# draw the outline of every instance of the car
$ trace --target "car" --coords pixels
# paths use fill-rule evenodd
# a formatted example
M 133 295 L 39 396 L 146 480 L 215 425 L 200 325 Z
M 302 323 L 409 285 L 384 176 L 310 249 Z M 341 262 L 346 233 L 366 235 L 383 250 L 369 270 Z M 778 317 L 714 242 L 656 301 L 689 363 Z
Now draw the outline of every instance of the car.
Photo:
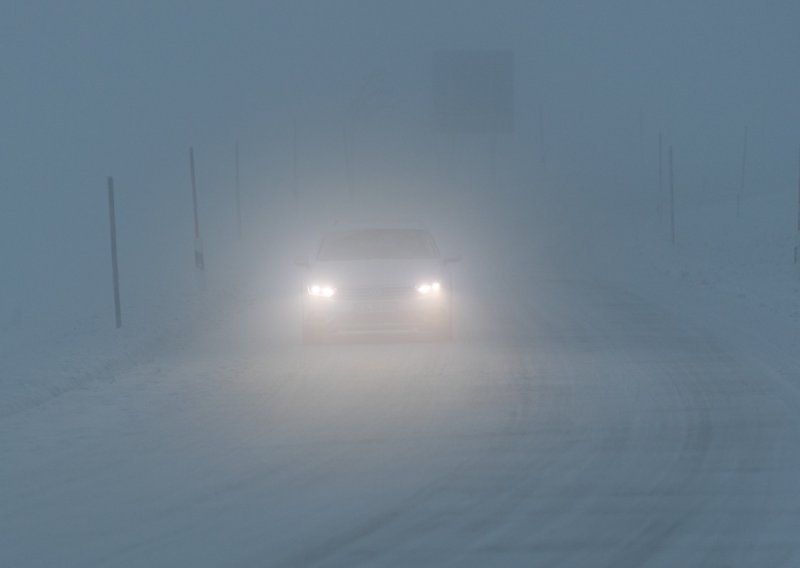
M 318 343 L 336 336 L 367 333 L 417 334 L 440 340 L 450 340 L 453 334 L 452 311 L 452 282 L 447 266 L 462 259 L 459 255 L 443 255 L 430 231 L 420 224 L 365 224 L 335 227 L 324 235 L 311 259 L 302 258 L 296 263 L 306 269 L 303 287 L 302 339 L 305 344 Z

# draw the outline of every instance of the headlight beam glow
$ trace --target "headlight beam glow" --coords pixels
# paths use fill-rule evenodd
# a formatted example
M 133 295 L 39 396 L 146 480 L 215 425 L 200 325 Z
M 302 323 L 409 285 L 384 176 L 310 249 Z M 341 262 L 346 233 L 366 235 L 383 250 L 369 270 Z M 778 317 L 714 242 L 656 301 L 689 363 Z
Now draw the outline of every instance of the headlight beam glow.
M 440 292 L 441 288 L 441 284 L 437 281 L 427 282 L 417 285 L 416 289 L 419 293 L 423 295 L 427 295 Z
M 336 289 L 329 285 L 324 285 L 315 284 L 307 286 L 308 295 L 313 296 L 326 298 L 330 298 L 335 295 Z

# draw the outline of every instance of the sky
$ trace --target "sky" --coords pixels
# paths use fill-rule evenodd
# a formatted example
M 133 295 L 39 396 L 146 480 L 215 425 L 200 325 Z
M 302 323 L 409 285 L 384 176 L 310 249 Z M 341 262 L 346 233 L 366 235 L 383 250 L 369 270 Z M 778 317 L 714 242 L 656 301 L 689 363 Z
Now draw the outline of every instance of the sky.
M 350 127 L 359 141 L 364 183 L 413 169 L 431 147 L 431 56 L 439 49 L 511 49 L 515 57 L 515 129 L 499 146 L 507 168 L 525 169 L 526 158 L 546 151 L 550 179 L 607 197 L 609 203 L 654 188 L 658 131 L 675 150 L 677 177 L 689 204 L 694 194 L 729 192 L 738 186 L 743 134 L 747 127 L 750 157 L 747 182 L 750 192 L 791 192 L 796 183 L 800 122 L 800 4 L 795 1 L 570 1 L 332 1 L 264 2 L 5 2 L 0 28 L 0 329 L 21 311 L 70 309 L 72 314 L 108 302 L 107 175 L 117 181 L 121 248 L 129 279 L 145 273 L 157 257 L 165 280 L 180 264 L 192 238 L 187 158 L 189 145 L 195 148 L 205 218 L 211 208 L 225 209 L 223 226 L 231 228 L 232 143 L 240 141 L 247 190 L 284 191 L 291 182 L 292 134 L 296 124 L 303 183 L 341 185 L 341 129 Z

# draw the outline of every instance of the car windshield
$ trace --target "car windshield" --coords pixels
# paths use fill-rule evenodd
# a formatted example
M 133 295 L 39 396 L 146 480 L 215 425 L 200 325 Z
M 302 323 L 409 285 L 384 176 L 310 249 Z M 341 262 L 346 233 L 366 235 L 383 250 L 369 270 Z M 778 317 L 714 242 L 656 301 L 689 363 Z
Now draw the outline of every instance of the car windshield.
M 416 229 L 364 229 L 339 232 L 330 235 L 324 240 L 318 255 L 318 260 L 329 261 L 383 259 L 425 259 L 436 258 L 437 250 L 430 234 L 425 231 Z

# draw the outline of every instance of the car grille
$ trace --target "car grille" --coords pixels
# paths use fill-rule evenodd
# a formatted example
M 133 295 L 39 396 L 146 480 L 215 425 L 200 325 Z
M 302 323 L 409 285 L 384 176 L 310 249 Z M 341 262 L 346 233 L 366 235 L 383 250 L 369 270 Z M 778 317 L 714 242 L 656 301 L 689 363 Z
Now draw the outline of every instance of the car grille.
M 416 297 L 416 290 L 412 287 L 388 287 L 386 288 L 347 288 L 338 290 L 337 295 L 342 299 L 356 301 L 392 301 L 409 299 Z

